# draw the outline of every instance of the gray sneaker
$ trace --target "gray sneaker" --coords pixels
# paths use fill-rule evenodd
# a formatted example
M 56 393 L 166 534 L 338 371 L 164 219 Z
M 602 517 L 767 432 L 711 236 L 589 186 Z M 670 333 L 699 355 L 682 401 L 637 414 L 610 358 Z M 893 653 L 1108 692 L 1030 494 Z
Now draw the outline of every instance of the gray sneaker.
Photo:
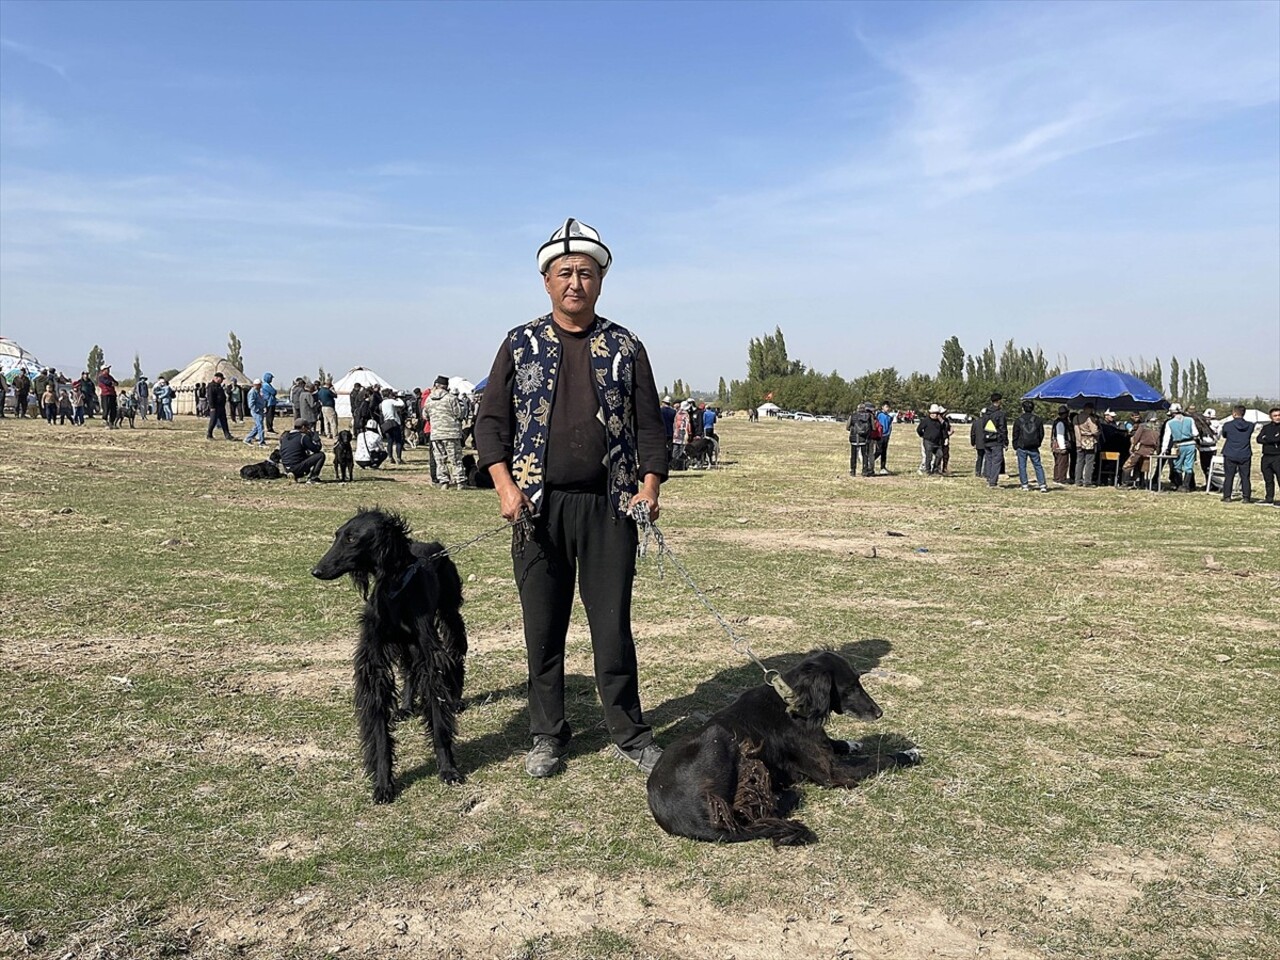
M 525 759 L 525 768 L 528 775 L 535 778 L 548 778 L 561 770 L 561 760 L 567 747 L 554 737 L 546 735 L 536 735 L 532 746 Z
M 614 744 L 613 749 L 616 756 L 634 765 L 646 776 L 651 773 L 664 751 L 654 741 L 639 750 L 626 751 Z

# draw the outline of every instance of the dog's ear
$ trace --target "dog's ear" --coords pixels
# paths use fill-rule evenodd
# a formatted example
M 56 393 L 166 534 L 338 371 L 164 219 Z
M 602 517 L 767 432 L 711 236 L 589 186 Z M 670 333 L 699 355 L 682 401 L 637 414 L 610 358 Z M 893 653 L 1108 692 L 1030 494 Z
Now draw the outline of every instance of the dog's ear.
M 834 703 L 838 703 L 839 697 L 835 690 L 830 673 L 817 664 L 807 661 L 797 667 L 790 685 L 796 696 L 790 710 L 798 719 L 821 726 L 832 711 Z

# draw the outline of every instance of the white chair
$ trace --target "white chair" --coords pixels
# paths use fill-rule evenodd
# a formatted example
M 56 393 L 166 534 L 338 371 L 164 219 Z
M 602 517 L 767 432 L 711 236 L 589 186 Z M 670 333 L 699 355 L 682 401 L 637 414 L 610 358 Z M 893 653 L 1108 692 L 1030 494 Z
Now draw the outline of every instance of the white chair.
M 1216 481 L 1219 492 L 1222 488 L 1225 480 L 1225 468 L 1224 457 L 1220 454 L 1216 454 L 1212 458 L 1207 476 L 1205 477 L 1204 490 L 1206 494 L 1214 492 L 1214 485 Z

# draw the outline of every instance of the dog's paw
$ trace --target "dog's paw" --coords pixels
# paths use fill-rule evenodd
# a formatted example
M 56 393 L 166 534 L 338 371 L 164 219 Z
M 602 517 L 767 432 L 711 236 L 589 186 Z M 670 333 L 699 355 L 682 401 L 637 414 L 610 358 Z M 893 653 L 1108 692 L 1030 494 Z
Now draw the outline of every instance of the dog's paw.
M 851 754 L 859 754 L 863 753 L 863 742 L 859 740 L 845 740 L 844 742 L 847 747 L 847 752 Z
M 897 752 L 895 756 L 900 765 L 916 765 L 923 762 L 923 752 L 917 747 L 913 747 L 906 750 Z
M 395 794 L 394 787 L 389 784 L 384 785 L 375 785 L 373 792 L 373 800 L 375 804 L 388 804 L 392 802 Z
M 440 776 L 441 780 L 448 786 L 459 786 L 465 782 L 465 777 L 461 772 L 455 769 L 441 771 Z

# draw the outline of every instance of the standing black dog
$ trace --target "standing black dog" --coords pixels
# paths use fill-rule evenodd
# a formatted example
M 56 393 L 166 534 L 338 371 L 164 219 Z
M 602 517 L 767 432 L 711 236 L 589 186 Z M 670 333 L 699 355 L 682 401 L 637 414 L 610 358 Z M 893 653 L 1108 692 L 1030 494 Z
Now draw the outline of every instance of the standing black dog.
M 668 833 L 700 840 L 733 842 L 770 838 L 775 846 L 806 844 L 817 838 L 802 822 L 782 817 L 790 786 L 806 779 L 826 787 L 850 787 L 886 768 L 920 763 L 917 749 L 874 756 L 860 755 L 860 744 L 829 739 L 823 728 L 830 715 L 848 710 L 864 722 L 880 719 L 882 711 L 862 687 L 858 675 L 843 657 L 829 651 L 816 651 L 782 676 L 796 696 L 790 708 L 769 683 L 746 691 L 692 735 L 667 748 L 648 779 L 648 803 L 657 823 Z
M 462 585 L 455 565 L 439 544 L 413 541 L 405 519 L 379 509 L 361 510 L 336 532 L 333 545 L 311 572 L 317 579 L 332 580 L 348 574 L 366 601 L 361 618 L 361 633 L 354 656 L 354 692 L 366 773 L 372 778 L 375 803 L 388 803 L 395 797 L 392 778 L 394 743 L 392 725 L 396 707 L 395 665 L 404 675 L 404 701 L 411 712 L 420 712 L 433 740 L 439 775 L 447 785 L 464 781 L 453 759 L 455 720 L 462 693 L 467 637 L 461 613 Z
M 338 482 L 351 482 L 354 478 L 354 455 L 352 443 L 353 439 L 352 433 L 347 430 L 341 430 L 336 436 L 333 447 L 333 464 L 336 478 Z

